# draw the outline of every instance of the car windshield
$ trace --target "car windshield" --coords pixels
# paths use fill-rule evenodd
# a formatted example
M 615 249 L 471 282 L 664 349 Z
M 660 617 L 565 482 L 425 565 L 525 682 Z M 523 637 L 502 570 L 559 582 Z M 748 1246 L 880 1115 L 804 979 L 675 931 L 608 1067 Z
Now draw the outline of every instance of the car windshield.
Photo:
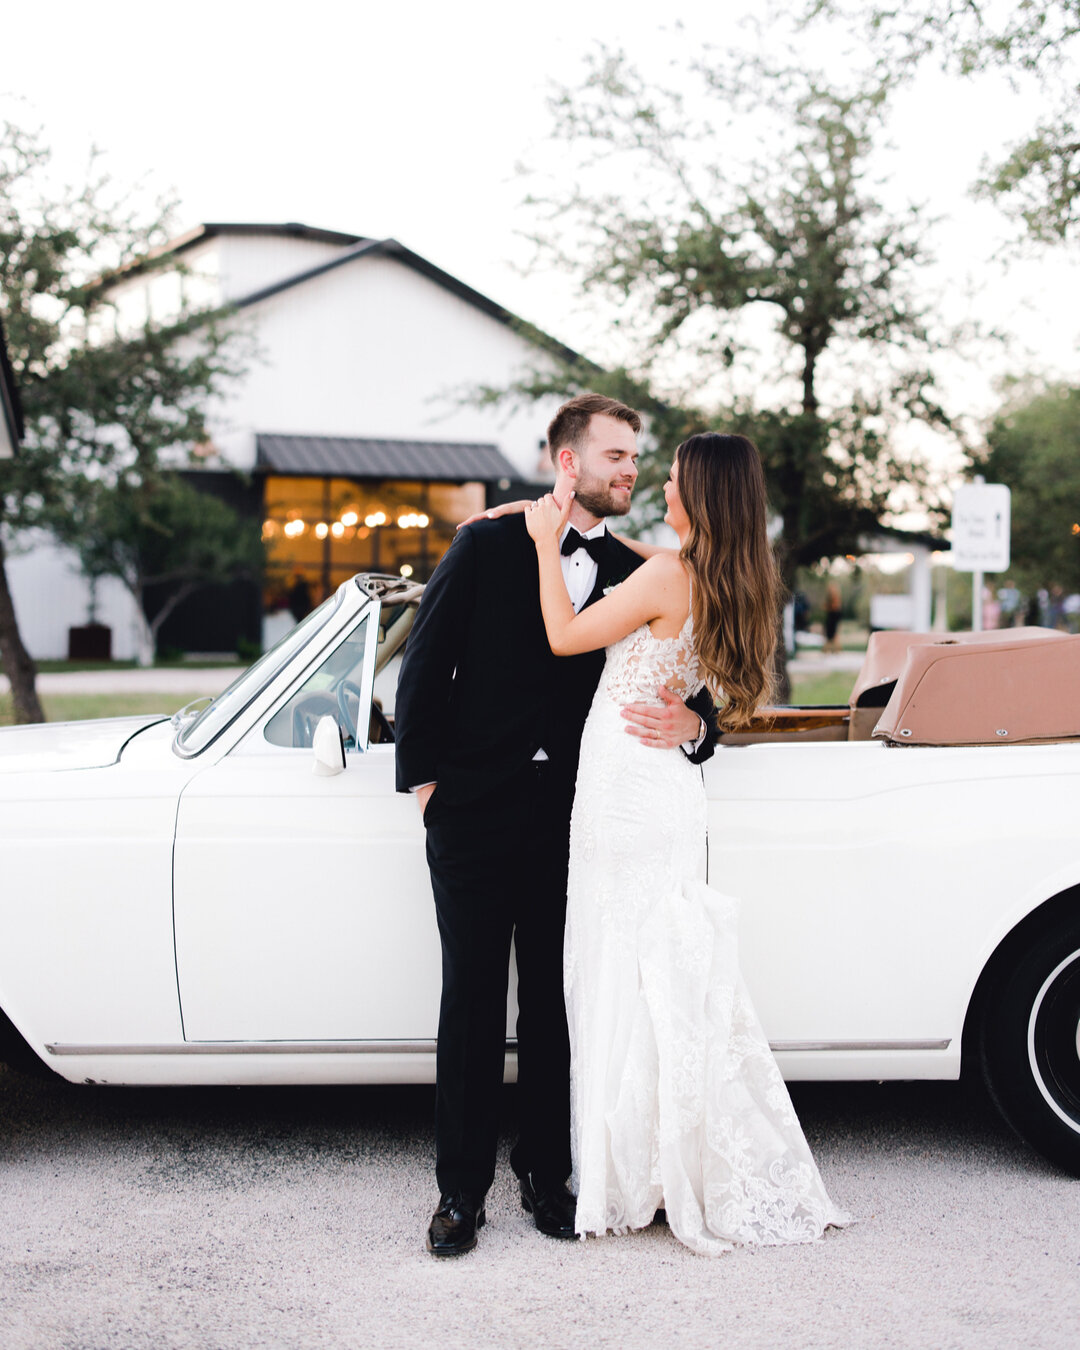
M 336 593 L 328 598 L 282 638 L 179 731 L 174 745 L 184 755 L 195 755 L 212 742 L 244 708 L 250 704 L 304 645 L 322 628 L 344 598 L 345 588 L 340 586 Z

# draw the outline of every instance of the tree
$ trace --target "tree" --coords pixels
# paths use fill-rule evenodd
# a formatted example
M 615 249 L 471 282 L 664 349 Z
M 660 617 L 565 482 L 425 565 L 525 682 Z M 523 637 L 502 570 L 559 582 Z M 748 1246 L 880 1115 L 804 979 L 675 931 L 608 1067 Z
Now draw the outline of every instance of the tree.
M 930 59 L 963 78 L 995 70 L 1012 77 L 1035 76 L 1045 107 L 1042 117 L 1020 137 L 997 163 L 988 163 L 975 187 L 977 194 L 994 199 L 1022 226 L 1030 239 L 1039 243 L 1059 243 L 1075 239 L 1080 228 L 1080 87 L 1075 60 L 1080 49 L 1080 0 L 1013 0 L 992 4 L 985 0 L 923 0 L 917 5 L 868 6 L 848 0 L 811 0 L 807 12 L 808 21 L 825 14 L 848 28 L 864 27 L 881 69 L 897 80 Z
M 95 481 L 81 485 L 81 506 L 57 532 L 77 550 L 85 573 L 92 579 L 113 575 L 122 581 L 137 604 L 144 625 L 139 654 L 140 665 L 152 663 L 159 629 L 178 604 L 203 585 L 223 580 L 259 576 L 265 559 L 259 522 L 244 520 L 222 500 L 196 488 L 175 473 L 163 472 L 150 475 L 122 476 L 114 483 Z M 147 603 L 151 588 L 168 586 L 168 598 L 152 614 Z
M 1037 386 L 1020 382 L 992 423 L 987 436 L 987 450 L 980 468 L 989 481 L 1005 483 L 1012 491 L 1011 511 L 1012 535 L 1010 571 L 1029 593 L 1040 587 L 1058 584 L 1068 593 L 1080 591 L 1080 388 L 1060 383 Z
M 82 485 L 118 482 L 152 484 L 168 462 L 181 462 L 194 446 L 208 441 L 205 413 L 212 396 L 241 369 L 236 339 L 222 312 L 197 311 L 184 305 L 168 319 L 119 330 L 108 282 L 132 268 L 181 270 L 174 257 L 156 250 L 168 238 L 170 213 L 163 203 L 146 213 L 131 206 L 92 164 L 83 189 L 57 191 L 49 181 L 49 154 L 38 137 L 6 123 L 0 131 L 0 303 L 27 428 L 20 456 L 0 462 L 0 549 L 19 529 L 55 527 L 70 538 L 79 519 Z M 34 667 L 18 634 L 0 550 L 0 649 L 12 685 L 17 721 L 43 720 L 34 685 Z
M 679 97 L 650 89 L 621 56 L 605 52 L 593 61 L 583 88 L 562 91 L 554 100 L 555 136 L 604 184 L 618 167 L 619 191 L 581 189 L 532 201 L 547 213 L 535 237 L 540 256 L 574 272 L 588 292 L 612 304 L 615 324 L 638 335 L 635 364 L 610 378 L 606 392 L 627 386 L 647 410 L 675 405 L 675 422 L 737 426 L 756 438 L 765 462 L 772 504 L 782 522 L 782 568 L 789 587 L 799 566 L 855 547 L 859 535 L 878 522 L 897 486 L 926 487 L 925 469 L 893 449 L 891 431 L 906 416 L 942 426 L 948 421 L 935 396 L 927 361 L 935 346 L 925 313 L 912 297 L 912 278 L 925 255 L 917 215 L 891 216 L 865 187 L 866 164 L 885 101 L 881 89 L 846 97 L 811 85 L 784 104 L 771 155 L 763 151 L 741 169 L 729 153 L 730 139 L 689 121 Z M 721 371 L 746 371 L 744 318 L 752 311 L 770 316 L 777 341 L 770 400 L 744 394 L 707 402 L 683 393 L 694 381 L 706 395 Z M 533 372 L 514 392 L 532 394 L 572 384 L 603 388 L 594 366 L 571 363 L 563 369 Z M 704 70 L 705 89 L 723 105 L 731 92 L 721 72 Z M 665 467 L 674 444 L 667 442 L 660 457 Z

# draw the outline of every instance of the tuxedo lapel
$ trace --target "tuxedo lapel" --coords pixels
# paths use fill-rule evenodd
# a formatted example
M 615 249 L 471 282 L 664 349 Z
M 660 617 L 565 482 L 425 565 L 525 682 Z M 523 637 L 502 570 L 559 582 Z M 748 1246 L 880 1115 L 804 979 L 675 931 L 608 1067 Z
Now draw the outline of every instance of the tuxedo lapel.
M 605 547 L 602 557 L 598 560 L 597 575 L 593 589 L 583 607 L 593 604 L 603 596 L 605 589 L 621 582 L 644 560 L 613 537 L 610 530 L 606 530 L 603 536 Z

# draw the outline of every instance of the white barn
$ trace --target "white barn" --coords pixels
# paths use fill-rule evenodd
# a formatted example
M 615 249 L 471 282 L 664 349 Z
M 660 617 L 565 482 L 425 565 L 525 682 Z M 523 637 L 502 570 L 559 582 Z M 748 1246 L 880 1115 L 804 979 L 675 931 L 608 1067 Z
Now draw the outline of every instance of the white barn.
M 265 643 L 352 572 L 368 568 L 426 577 L 450 542 L 456 522 L 494 497 L 550 477 L 543 453 L 544 429 L 559 400 L 530 407 L 474 407 L 464 396 L 478 386 L 504 387 L 551 349 L 523 334 L 518 320 L 499 305 L 392 239 L 376 240 L 299 225 L 205 224 L 167 246 L 184 264 L 185 274 L 134 269 L 112 287 L 120 325 L 170 317 L 184 292 L 190 304 L 232 304 L 255 349 L 245 371 L 212 414 L 212 439 L 201 483 L 262 520 L 270 560 L 261 594 L 243 586 L 198 593 L 178 608 L 162 630 L 162 643 L 203 651 L 232 649 L 238 636 Z M 40 540 L 12 558 L 9 573 L 21 629 L 31 653 L 40 658 L 66 656 L 69 627 L 86 623 L 90 596 L 72 555 Z M 98 585 L 97 618 L 113 628 L 113 656 L 122 659 L 135 653 L 138 626 L 132 605 L 118 581 Z M 224 471 L 222 465 L 246 472 L 246 481 Z

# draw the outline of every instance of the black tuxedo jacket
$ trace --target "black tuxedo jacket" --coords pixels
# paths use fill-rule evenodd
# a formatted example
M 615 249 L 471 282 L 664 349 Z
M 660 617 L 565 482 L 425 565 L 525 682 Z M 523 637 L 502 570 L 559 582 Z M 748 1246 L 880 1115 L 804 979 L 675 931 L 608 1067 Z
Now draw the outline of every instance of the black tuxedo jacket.
M 604 650 L 559 658 L 549 648 L 540 606 L 537 555 L 521 514 L 493 520 L 482 520 L 460 531 L 427 585 L 407 645 L 399 677 L 395 713 L 397 787 L 399 791 L 436 781 L 443 800 L 462 805 L 494 796 L 544 748 L 556 773 L 573 786 L 582 731 L 604 662 Z M 636 569 L 643 560 L 608 532 L 589 604 Z M 691 759 L 699 763 L 711 755 L 716 736 L 716 712 L 706 690 L 689 703 L 708 722 L 709 734 Z

